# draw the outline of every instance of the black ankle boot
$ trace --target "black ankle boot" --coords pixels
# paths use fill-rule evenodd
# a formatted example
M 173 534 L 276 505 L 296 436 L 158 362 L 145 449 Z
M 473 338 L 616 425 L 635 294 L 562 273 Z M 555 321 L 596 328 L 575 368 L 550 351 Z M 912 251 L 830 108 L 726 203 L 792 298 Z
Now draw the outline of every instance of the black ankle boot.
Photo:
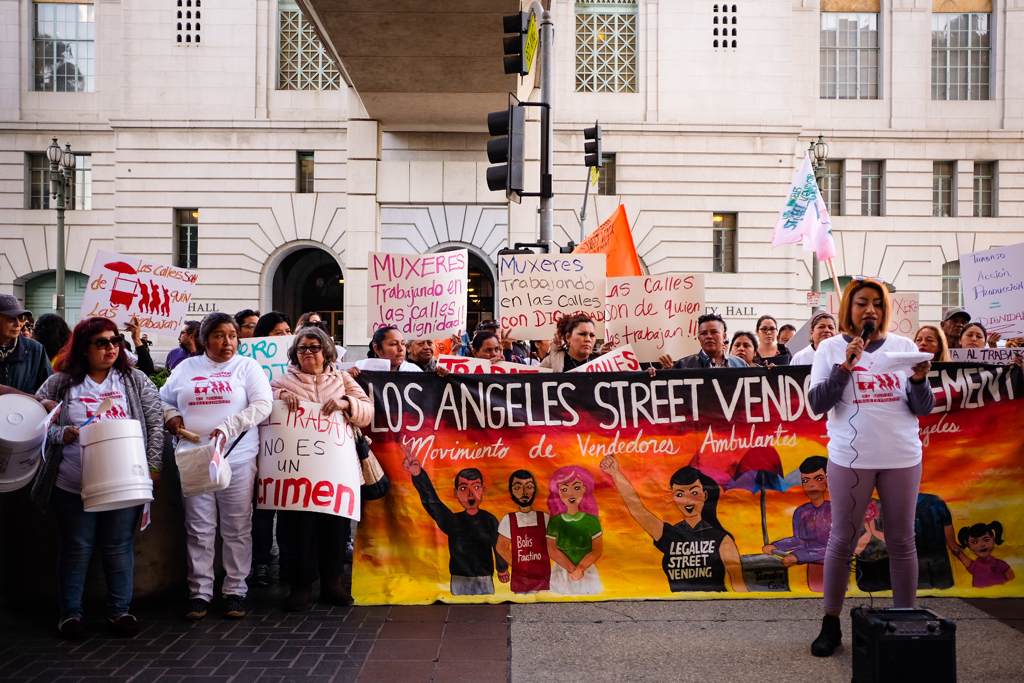
M 839 617 L 829 615 L 825 615 L 822 621 L 821 631 L 812 644 L 811 651 L 814 656 L 821 657 L 826 657 L 831 656 L 840 645 L 842 635 Z

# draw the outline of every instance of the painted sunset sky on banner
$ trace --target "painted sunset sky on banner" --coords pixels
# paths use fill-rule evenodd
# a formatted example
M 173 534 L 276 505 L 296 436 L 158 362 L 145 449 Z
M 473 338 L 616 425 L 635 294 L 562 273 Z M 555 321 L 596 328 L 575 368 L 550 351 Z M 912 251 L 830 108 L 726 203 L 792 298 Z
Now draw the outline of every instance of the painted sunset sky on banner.
M 356 546 L 353 593 L 360 603 L 488 602 L 721 597 L 752 593 L 764 598 L 820 595 L 821 517 L 825 505 L 827 438 L 824 417 L 807 412 L 808 367 L 687 372 L 558 375 L 448 376 L 366 372 L 359 378 L 375 402 L 375 423 L 365 431 L 393 486 L 387 498 L 366 503 Z M 992 597 L 1024 595 L 1024 508 L 1020 497 L 1024 427 L 1020 371 L 963 364 L 933 365 L 936 412 L 921 420 L 925 467 L 918 510 L 921 594 Z M 860 586 L 851 578 L 852 595 L 888 590 L 888 560 L 884 542 L 884 509 L 871 505 L 859 548 Z M 971 537 L 979 524 L 1000 541 L 987 550 Z M 963 529 L 967 568 L 950 550 Z M 542 519 L 546 534 L 533 526 Z

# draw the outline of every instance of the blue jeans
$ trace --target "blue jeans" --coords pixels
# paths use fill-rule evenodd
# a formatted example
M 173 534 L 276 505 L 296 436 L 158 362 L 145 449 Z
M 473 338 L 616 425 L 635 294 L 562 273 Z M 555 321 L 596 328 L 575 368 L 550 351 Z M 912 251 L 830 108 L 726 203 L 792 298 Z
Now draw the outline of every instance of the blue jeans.
M 133 547 L 135 526 L 139 518 L 140 506 L 104 512 L 84 512 L 81 496 L 54 487 L 50 502 L 56 516 L 59 540 L 58 573 L 60 620 L 82 616 L 82 603 L 88 568 L 94 547 L 99 547 L 107 588 L 106 613 L 111 618 L 127 614 L 133 591 L 134 552 Z

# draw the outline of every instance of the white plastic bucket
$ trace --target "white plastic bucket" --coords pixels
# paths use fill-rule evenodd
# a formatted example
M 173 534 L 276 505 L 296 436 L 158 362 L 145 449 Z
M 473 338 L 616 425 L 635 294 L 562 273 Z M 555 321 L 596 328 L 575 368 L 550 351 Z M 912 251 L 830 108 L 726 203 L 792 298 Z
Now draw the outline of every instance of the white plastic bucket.
M 21 488 L 32 481 L 40 462 L 41 446 L 46 430 L 40 426 L 48 413 L 38 401 L 27 396 L 12 394 L 0 396 L 0 492 L 10 492 Z
M 80 430 L 79 439 L 82 449 L 82 495 L 84 511 L 99 512 L 136 506 L 153 501 L 153 486 L 150 477 L 140 421 L 129 419 L 93 422 Z

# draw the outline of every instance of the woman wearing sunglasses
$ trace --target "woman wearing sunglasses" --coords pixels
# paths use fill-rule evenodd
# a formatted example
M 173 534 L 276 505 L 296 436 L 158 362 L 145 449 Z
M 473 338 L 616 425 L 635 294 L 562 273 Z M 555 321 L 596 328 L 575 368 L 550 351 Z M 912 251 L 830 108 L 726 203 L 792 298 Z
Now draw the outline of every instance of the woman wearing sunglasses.
M 285 374 L 271 381 L 275 399 L 284 401 L 290 412 L 297 410 L 301 401 L 319 403 L 325 417 L 340 411 L 344 419 L 357 427 L 366 427 L 372 419 L 373 409 L 370 399 L 349 374 L 336 369 L 337 352 L 332 338 L 320 328 L 308 326 L 300 329 L 289 353 L 290 365 Z M 321 586 L 320 595 L 322 600 L 339 605 L 352 605 L 352 597 L 343 584 L 345 554 L 350 532 L 350 519 L 314 512 L 284 510 L 279 512 L 279 522 L 286 527 L 292 550 L 288 559 L 290 566 L 286 568 L 291 582 L 291 591 L 284 606 L 288 611 L 298 611 L 305 608 L 311 597 L 313 584 L 319 574 Z
M 133 540 L 141 506 L 102 512 L 84 512 L 81 494 L 82 467 L 79 428 L 88 420 L 134 419 L 140 422 L 154 488 L 159 484 L 164 436 L 161 403 L 156 388 L 144 373 L 132 368 L 122 344 L 123 339 L 113 321 L 93 317 L 78 323 L 62 353 L 56 372 L 39 388 L 38 396 L 65 404 L 47 436 L 47 457 L 33 485 L 32 497 L 37 504 L 50 506 L 55 513 L 59 542 L 58 569 L 59 633 L 68 640 L 85 636 L 85 627 L 82 618 L 82 599 L 91 555 L 94 549 L 100 550 L 107 589 L 106 610 L 110 628 L 119 635 L 132 636 L 139 632 L 138 620 L 128 612 L 133 590 L 134 553 Z M 109 409 L 98 415 L 93 412 L 108 397 L 113 403 Z

